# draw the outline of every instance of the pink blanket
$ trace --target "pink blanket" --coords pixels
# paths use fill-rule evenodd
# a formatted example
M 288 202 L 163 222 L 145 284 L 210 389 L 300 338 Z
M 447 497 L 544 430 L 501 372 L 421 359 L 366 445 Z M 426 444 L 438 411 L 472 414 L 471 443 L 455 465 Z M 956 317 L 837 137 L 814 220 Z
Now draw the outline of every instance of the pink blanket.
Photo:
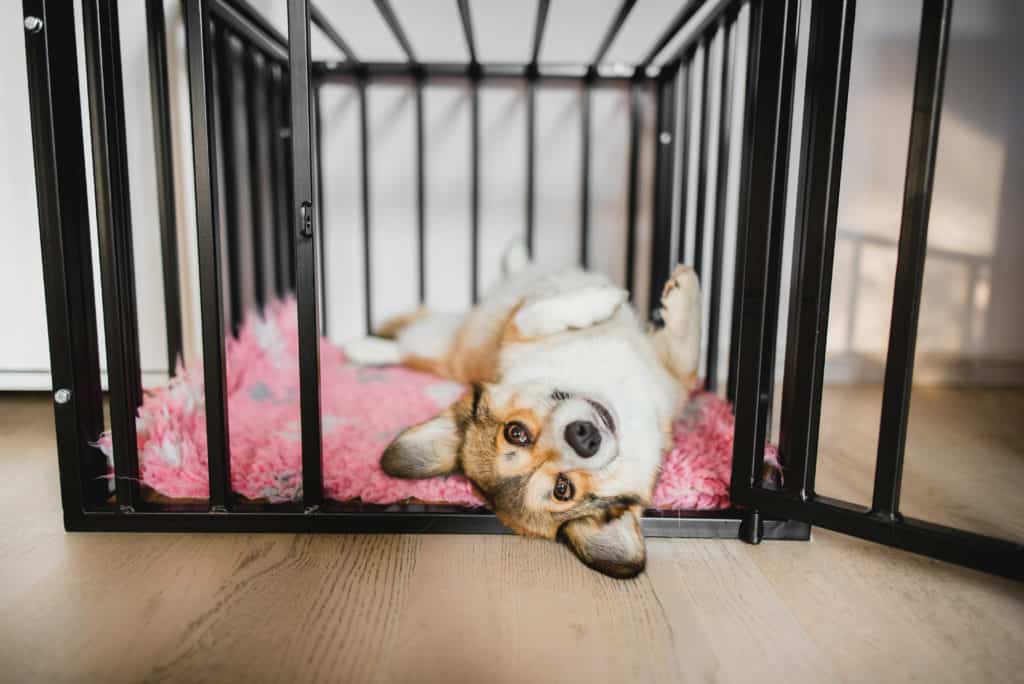
M 327 498 L 386 504 L 412 499 L 428 502 L 482 506 L 468 482 L 458 475 L 415 482 L 390 478 L 379 469 L 379 454 L 402 429 L 437 414 L 462 394 L 463 386 L 437 377 L 399 367 L 369 368 L 347 364 L 344 354 L 325 340 L 320 340 L 324 487 Z M 280 502 L 298 500 L 302 494 L 296 313 L 294 300 L 271 306 L 264 317 L 250 315 L 237 339 L 228 339 L 226 359 L 232 486 L 243 497 Z M 208 494 L 207 460 L 202 367 L 198 364 L 181 367 L 166 387 L 147 394 L 137 417 L 138 445 L 142 483 L 164 496 L 176 498 L 206 498 Z M 674 510 L 722 509 L 728 507 L 734 418 L 729 403 L 712 394 L 697 393 L 674 425 L 675 446 L 666 457 L 654 497 L 655 507 Z M 110 460 L 112 448 L 109 432 L 97 443 Z M 777 467 L 775 448 L 768 447 L 765 460 Z

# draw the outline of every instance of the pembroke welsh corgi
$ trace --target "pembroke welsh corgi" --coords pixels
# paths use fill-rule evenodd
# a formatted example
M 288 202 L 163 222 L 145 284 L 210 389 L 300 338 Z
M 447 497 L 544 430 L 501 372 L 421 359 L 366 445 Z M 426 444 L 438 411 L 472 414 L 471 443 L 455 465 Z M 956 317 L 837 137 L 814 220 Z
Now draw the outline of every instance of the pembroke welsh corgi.
M 468 384 L 472 389 L 439 416 L 403 431 L 381 456 L 382 469 L 393 477 L 421 479 L 453 473 L 463 473 L 504 524 L 520 534 L 564 541 L 586 565 L 613 577 L 632 578 L 644 569 L 646 554 L 639 518 L 651 499 L 663 455 L 671 444 L 671 424 L 696 382 L 701 316 L 698 278 L 692 269 L 679 265 L 663 288 L 661 303 L 662 328 L 645 332 L 628 300 L 628 293 L 601 274 L 576 269 L 546 274 L 528 261 L 523 246 L 515 246 L 504 258 L 505 280 L 465 316 L 419 312 L 393 320 L 372 337 L 350 342 L 345 348 L 350 360 L 362 364 L 398 363 Z

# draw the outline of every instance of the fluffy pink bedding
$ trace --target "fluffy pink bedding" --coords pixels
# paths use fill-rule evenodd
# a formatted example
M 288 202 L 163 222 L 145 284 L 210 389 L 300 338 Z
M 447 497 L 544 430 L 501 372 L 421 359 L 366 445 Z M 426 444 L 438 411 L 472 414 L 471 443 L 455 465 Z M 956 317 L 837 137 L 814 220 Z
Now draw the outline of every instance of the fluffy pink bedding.
M 380 453 L 402 429 L 437 414 L 462 394 L 462 385 L 400 367 L 368 368 L 347 364 L 344 353 L 325 340 L 320 340 L 321 366 L 324 494 L 333 500 L 389 504 L 411 499 L 427 502 L 482 506 L 468 482 L 458 475 L 415 482 L 393 479 L 379 470 Z M 298 500 L 302 494 L 296 316 L 294 300 L 272 306 L 263 317 L 250 315 L 237 338 L 227 341 L 226 363 L 231 457 L 231 478 L 234 491 L 245 497 L 280 502 Z M 207 498 L 208 490 L 204 403 L 201 364 L 180 368 L 168 386 L 147 394 L 137 420 L 141 482 L 158 493 L 171 498 Z M 665 460 L 653 500 L 656 508 L 676 510 L 704 510 L 728 508 L 734 418 L 729 403 L 712 394 L 697 393 L 674 425 L 675 445 Z M 111 458 L 110 434 L 103 434 L 97 445 Z M 765 460 L 777 467 L 775 448 L 769 446 Z

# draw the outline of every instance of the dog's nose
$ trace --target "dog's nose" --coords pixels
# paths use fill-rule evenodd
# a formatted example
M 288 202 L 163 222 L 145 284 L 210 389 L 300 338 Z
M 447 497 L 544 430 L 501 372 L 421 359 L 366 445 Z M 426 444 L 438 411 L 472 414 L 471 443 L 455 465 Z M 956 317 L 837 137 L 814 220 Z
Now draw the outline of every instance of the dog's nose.
M 590 458 L 598 451 L 601 445 L 601 434 L 597 426 L 588 421 L 574 421 L 567 426 L 565 432 L 565 439 L 578 455 L 583 458 Z

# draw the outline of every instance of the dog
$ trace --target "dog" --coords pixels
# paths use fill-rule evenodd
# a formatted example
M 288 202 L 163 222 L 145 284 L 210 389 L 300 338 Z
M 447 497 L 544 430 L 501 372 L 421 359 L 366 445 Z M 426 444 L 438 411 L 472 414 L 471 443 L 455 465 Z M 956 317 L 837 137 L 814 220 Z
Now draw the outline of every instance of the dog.
M 439 416 L 403 431 L 381 455 L 382 470 L 393 477 L 418 479 L 462 473 L 506 527 L 524 535 L 562 541 L 589 567 L 615 578 L 633 578 L 645 568 L 646 552 L 640 523 L 643 510 L 650 503 L 663 455 L 671 444 L 671 424 L 695 384 L 700 341 L 701 301 L 697 275 L 687 266 L 677 266 L 663 289 L 660 304 L 662 327 L 644 330 L 628 300 L 628 293 L 602 274 L 576 269 L 547 272 L 530 263 L 521 244 L 509 250 L 503 261 L 505 279 L 466 315 L 443 315 L 421 311 L 392 320 L 372 336 L 345 345 L 348 358 L 359 365 L 400 364 L 468 384 L 472 389 Z

